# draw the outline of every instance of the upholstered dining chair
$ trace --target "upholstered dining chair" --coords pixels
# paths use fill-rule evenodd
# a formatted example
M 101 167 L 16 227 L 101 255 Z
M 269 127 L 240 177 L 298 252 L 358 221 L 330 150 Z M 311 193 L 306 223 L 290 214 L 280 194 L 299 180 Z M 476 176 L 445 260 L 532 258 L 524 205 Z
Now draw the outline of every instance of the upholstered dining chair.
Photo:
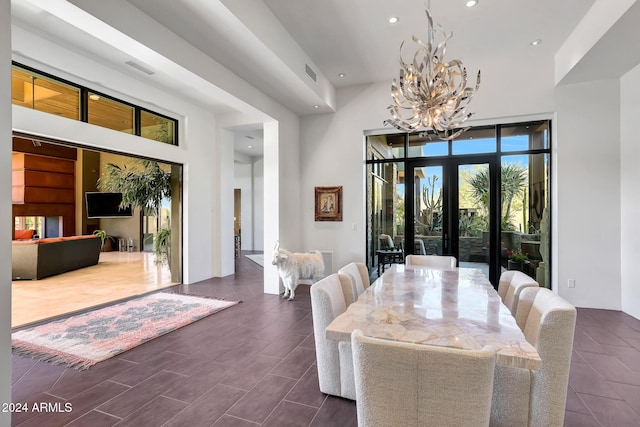
M 358 296 L 366 289 L 370 286 L 370 282 L 368 270 L 365 264 L 361 263 L 352 262 L 339 270 L 338 273 L 348 276 L 352 285 L 353 295 L 353 301 L 357 300 Z
M 507 271 L 502 274 L 499 281 L 498 293 L 501 297 L 502 301 L 515 317 L 520 296 L 522 290 L 528 287 L 539 287 L 539 284 L 534 279 L 522 272 L 518 271 Z M 522 329 L 523 325 L 517 325 Z M 501 290 L 504 295 L 501 294 Z
M 385 234 L 381 234 L 379 237 L 380 249 L 385 250 L 390 250 L 395 249 L 395 246 L 393 240 L 389 235 Z
M 498 289 L 498 293 L 503 303 L 510 283 L 513 277 L 517 270 L 507 270 L 500 275 Z
M 533 427 L 563 426 L 576 316 L 576 308 L 547 288 L 529 287 L 521 291 L 516 314 L 516 321 L 522 327 L 526 340 L 536 348 L 542 360 L 542 367 L 538 370 L 531 370 L 498 366 L 495 373 L 491 421 L 491 426 L 527 425 Z
M 407 255 L 405 259 L 405 265 L 427 266 L 431 267 L 450 268 L 455 268 L 457 264 L 456 258 L 452 256 L 426 255 Z
M 355 400 L 355 390 L 351 342 L 340 342 L 325 338 L 326 328 L 337 316 L 345 311 L 347 306 L 345 295 L 350 293 L 350 279 L 345 275 L 333 274 L 312 285 L 310 289 L 317 367 L 320 392 Z
M 364 336 L 360 330 L 354 330 L 351 339 L 354 363 L 358 427 L 385 427 L 392 426 L 415 427 L 428 425 L 439 426 L 487 426 L 489 422 L 495 362 L 495 352 L 489 349 L 474 351 L 393 341 Z

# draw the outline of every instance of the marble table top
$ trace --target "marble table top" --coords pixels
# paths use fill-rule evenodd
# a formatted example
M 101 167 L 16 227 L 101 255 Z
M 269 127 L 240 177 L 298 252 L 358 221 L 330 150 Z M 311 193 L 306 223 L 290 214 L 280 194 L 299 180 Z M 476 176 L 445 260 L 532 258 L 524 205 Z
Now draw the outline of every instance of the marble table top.
M 394 264 L 353 303 L 326 328 L 326 338 L 349 342 L 352 330 L 359 329 L 367 336 L 398 341 L 477 350 L 489 345 L 497 351 L 497 364 L 528 369 L 540 369 L 541 360 L 535 348 L 527 342 L 513 317 L 481 270 L 464 268 L 442 269 Z

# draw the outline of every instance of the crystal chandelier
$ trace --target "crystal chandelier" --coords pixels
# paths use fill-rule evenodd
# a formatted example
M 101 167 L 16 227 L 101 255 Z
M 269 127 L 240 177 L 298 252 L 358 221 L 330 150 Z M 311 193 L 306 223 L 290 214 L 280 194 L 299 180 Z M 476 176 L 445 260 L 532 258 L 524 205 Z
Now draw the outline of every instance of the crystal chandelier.
M 468 129 L 461 127 L 473 113 L 467 112 L 467 106 L 480 85 L 480 70 L 478 73 L 475 87 L 467 87 L 467 71 L 460 60 L 444 61 L 446 42 L 454 34 L 448 33 L 438 24 L 439 31 L 445 39 L 436 45 L 432 17 L 428 5 L 425 9 L 428 25 L 428 39 L 426 43 L 413 35 L 412 40 L 419 45 L 411 63 L 405 63 L 401 55 L 400 60 L 401 66 L 399 80 L 394 79 L 391 86 L 391 93 L 394 103 L 388 107 L 392 117 L 384 121 L 385 124 L 407 132 L 422 131 L 435 135 L 444 140 L 452 140 Z M 400 47 L 401 51 L 404 41 Z

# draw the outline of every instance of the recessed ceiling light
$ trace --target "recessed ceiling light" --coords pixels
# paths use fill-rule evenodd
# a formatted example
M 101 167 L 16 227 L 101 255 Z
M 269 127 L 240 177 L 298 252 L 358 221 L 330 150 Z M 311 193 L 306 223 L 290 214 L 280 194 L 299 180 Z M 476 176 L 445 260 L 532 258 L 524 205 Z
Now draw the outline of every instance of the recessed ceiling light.
M 533 41 L 530 44 L 533 46 L 537 46 L 541 44 L 542 42 L 542 40 L 541 39 L 537 39 Z
M 343 78 L 347 75 L 344 73 L 339 73 L 338 76 L 339 78 Z
M 255 147 L 252 145 L 248 145 L 249 150 L 250 149 L 253 149 Z
M 473 7 L 477 5 L 478 4 L 478 0 L 469 0 L 465 3 L 466 7 Z
M 391 24 L 395 24 L 399 22 L 399 18 L 397 16 L 393 16 L 388 19 L 388 22 Z
M 319 108 L 319 105 L 314 105 L 314 108 L 317 109 Z

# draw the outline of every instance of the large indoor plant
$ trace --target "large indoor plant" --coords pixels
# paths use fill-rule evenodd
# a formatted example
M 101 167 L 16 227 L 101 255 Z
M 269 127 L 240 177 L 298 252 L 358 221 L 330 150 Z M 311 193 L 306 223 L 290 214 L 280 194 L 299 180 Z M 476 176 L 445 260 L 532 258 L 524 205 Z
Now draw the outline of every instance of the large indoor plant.
M 105 171 L 98 181 L 98 187 L 101 191 L 116 192 L 122 193 L 122 206 L 130 205 L 135 208 L 139 208 L 144 211 L 154 212 L 160 229 L 160 210 L 163 199 L 171 199 L 171 173 L 162 169 L 156 161 L 135 159 L 130 162 L 121 166 L 111 163 L 105 164 Z M 157 263 L 167 262 L 167 254 L 162 251 L 162 245 L 158 246 L 154 242 L 154 250 Z M 155 249 L 160 247 L 160 251 Z

